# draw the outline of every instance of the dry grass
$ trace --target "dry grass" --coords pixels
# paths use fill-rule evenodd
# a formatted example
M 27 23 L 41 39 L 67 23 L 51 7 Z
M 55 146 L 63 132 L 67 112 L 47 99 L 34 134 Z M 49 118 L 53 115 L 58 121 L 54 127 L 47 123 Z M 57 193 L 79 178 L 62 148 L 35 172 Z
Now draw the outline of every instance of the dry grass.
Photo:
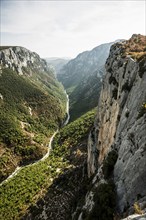
M 129 40 L 125 41 L 125 42 L 122 46 L 124 50 L 124 54 L 126 55 L 130 55 L 133 59 L 137 60 L 141 59 L 145 54 L 146 56 L 146 36 L 145 36 L 138 34 L 134 34 Z
M 142 215 L 143 213 L 143 212 L 140 207 L 138 203 L 136 201 L 134 204 L 134 210 L 136 214 L 138 214 Z
M 144 57 L 146 54 L 146 52 L 128 52 L 130 53 L 126 55 L 130 55 L 133 59 L 137 60 L 141 60 L 143 56 Z

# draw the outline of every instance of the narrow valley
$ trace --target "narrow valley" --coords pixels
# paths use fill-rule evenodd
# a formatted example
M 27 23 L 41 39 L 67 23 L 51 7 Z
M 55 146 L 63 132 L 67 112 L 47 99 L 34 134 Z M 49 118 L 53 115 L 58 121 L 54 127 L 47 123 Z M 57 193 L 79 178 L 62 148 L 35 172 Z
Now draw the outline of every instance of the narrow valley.
M 1 176 L 0 192 L 1 196 L 0 205 L 0 220 L 7 220 L 16 219 L 29 220 L 117 220 L 125 219 L 142 220 L 146 219 L 146 135 L 146 36 L 134 33 L 129 40 L 118 40 L 114 42 L 100 45 L 92 50 L 81 53 L 74 59 L 69 60 L 57 68 L 58 72 L 54 73 L 50 59 L 49 64 L 37 54 L 22 47 L 0 47 L 0 120 L 1 124 L 0 133 Z

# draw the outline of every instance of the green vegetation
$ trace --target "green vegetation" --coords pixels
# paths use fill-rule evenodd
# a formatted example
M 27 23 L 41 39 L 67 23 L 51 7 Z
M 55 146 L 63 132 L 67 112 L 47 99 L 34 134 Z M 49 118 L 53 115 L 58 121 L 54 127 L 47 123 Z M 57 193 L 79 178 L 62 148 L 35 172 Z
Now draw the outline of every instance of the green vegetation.
M 79 84 L 70 95 L 70 114 L 71 116 L 70 121 L 72 121 L 76 119 L 82 115 L 89 111 L 97 106 L 100 93 L 101 89 L 102 81 L 101 83 L 101 78 L 97 77 L 97 72 L 95 72 L 92 74 L 87 78 L 83 80 Z
M 145 62 L 146 58 L 146 54 L 145 54 L 138 59 L 139 65 L 139 76 L 142 78 L 144 74 L 144 73 L 146 70 Z
M 46 191 L 51 184 L 53 179 L 57 177 L 61 173 L 63 173 L 64 168 L 68 169 L 78 163 L 78 158 L 81 153 L 76 147 L 87 135 L 90 129 L 93 124 L 95 114 L 95 110 L 87 113 L 77 120 L 71 123 L 60 130 L 60 133 L 57 134 L 54 140 L 53 147 L 51 154 L 45 161 L 41 161 L 33 165 L 28 166 L 21 169 L 19 173 L 15 177 L 4 183 L 1 187 L 0 192 L 1 196 L 0 205 L 1 208 L 0 213 L 0 218 L 7 220 L 15 219 L 19 219 L 25 214 L 27 209 L 32 205 L 36 203 L 36 202 Z M 75 159 L 72 158 L 72 150 L 76 152 Z
M 107 156 L 103 162 L 103 172 L 105 179 L 108 179 L 112 174 L 114 167 L 115 164 L 117 160 L 118 155 L 116 151 L 114 150 L 113 150 L 109 152 Z
M 55 178 L 57 175 L 56 169 L 59 168 L 57 167 L 62 168 L 66 163 L 61 161 L 58 157 L 56 159 L 52 156 L 51 155 L 50 159 L 43 162 L 40 162 L 32 166 L 30 166 L 23 168 L 22 169 L 17 176 L 16 176 L 8 181 L 8 182 L 3 184 L 0 191 L 1 195 L 1 200 L 0 204 L 1 208 L 1 214 L 0 219 L 19 219 L 20 216 L 25 212 L 29 205 L 35 202 L 36 200 L 41 194 L 51 183 L 51 178 Z
M 115 185 L 110 181 L 111 182 L 101 184 L 98 186 L 96 192 L 94 196 L 94 206 L 90 214 L 86 217 L 83 219 L 88 220 L 104 220 L 108 219 L 109 220 L 113 220 L 114 218 L 114 214 L 116 202 L 115 191 Z
M 93 124 L 95 113 L 96 110 L 95 109 L 91 111 L 90 111 L 75 121 L 69 124 L 60 130 L 59 134 L 56 135 L 54 142 L 54 149 L 53 151 L 59 156 L 60 156 L 65 153 L 69 154 L 68 147 L 70 148 L 70 149 L 76 145 L 77 143 L 81 143 L 79 142 L 88 135 L 90 129 Z M 61 148 L 60 150 L 60 146 L 58 146 L 58 142 L 59 143 L 61 144 Z
M 145 213 L 141 210 L 141 209 L 138 203 L 136 201 L 134 204 L 134 210 L 136 214 L 140 214 L 141 215 Z
M 114 88 L 112 92 L 112 96 L 116 101 L 118 93 L 118 89 L 116 88 Z
M 115 185 L 112 178 L 114 177 L 112 176 L 115 163 L 116 163 L 118 155 L 116 151 L 115 150 L 111 150 L 108 154 L 106 158 L 104 159 L 103 164 L 102 171 L 103 169 L 104 179 L 107 180 L 103 183 L 99 183 L 99 185 L 95 187 L 96 186 L 93 186 L 92 191 L 94 195 L 93 199 L 94 203 L 94 205 L 91 211 L 89 212 L 87 209 L 83 210 L 83 216 L 82 216 L 84 220 L 103 220 L 107 219 L 109 220 L 113 220 L 114 218 L 116 203 L 116 194 Z
M 112 82 L 112 84 L 117 86 L 118 88 L 118 83 L 115 77 L 111 75 L 110 74 L 109 80 L 109 84 L 111 84 Z
M 47 145 L 49 137 L 52 135 L 53 131 L 57 129 L 58 126 L 60 126 L 64 118 L 65 106 L 66 98 L 62 87 L 56 80 L 52 74 L 47 72 L 42 73 L 34 72 L 31 77 L 21 76 L 15 72 L 9 69 L 2 69 L 2 72 L 0 76 L 0 125 L 1 123 L 0 132 L 0 138 L 1 164 L 0 179 L 2 180 L 6 178 L 15 168 L 19 164 L 28 163 L 29 161 L 36 160 L 42 157 L 47 150 Z M 31 70 L 27 69 L 28 73 Z
M 122 91 L 130 91 L 132 87 L 132 84 L 131 86 L 127 80 L 122 86 L 121 92 Z

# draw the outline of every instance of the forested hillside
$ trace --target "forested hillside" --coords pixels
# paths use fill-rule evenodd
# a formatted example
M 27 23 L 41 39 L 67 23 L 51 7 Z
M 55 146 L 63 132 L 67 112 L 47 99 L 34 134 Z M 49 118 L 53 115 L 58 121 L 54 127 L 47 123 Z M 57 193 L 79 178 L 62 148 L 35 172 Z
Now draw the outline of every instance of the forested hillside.
M 55 138 L 53 144 L 53 148 L 49 157 L 44 161 L 40 161 L 32 166 L 32 165 L 22 168 L 18 174 L 7 182 L 3 183 L 0 190 L 1 198 L 0 204 L 1 208 L 0 219 L 10 220 L 11 219 L 21 219 L 23 215 L 25 217 L 22 219 L 29 219 L 29 215 L 33 219 L 40 219 L 45 205 L 47 206 L 47 215 L 50 220 L 57 219 L 58 212 L 62 212 L 62 216 L 66 217 L 71 218 L 72 207 L 75 208 L 74 206 L 78 201 L 80 195 L 81 195 L 84 189 L 86 193 L 87 171 L 86 167 L 87 153 L 87 148 L 86 144 L 88 137 L 89 130 L 92 128 L 95 115 L 95 110 L 93 110 L 84 115 L 79 119 L 62 128 Z M 67 205 L 63 207 L 63 201 Z M 50 205 L 52 201 L 53 205 Z M 56 198 L 57 195 L 59 199 Z
M 2 181 L 5 178 L 19 165 L 26 164 L 37 160 L 43 156 L 47 151 L 48 142 L 51 135 L 57 127 L 62 125 L 65 115 L 66 96 L 60 83 L 58 83 L 53 74 L 49 69 L 45 61 L 40 58 L 37 54 L 31 52 L 24 48 L 16 47 L 11 47 L 4 49 L 2 46 L 0 53 L 0 64 L 1 62 L 0 79 L 0 136 L 1 170 L 0 177 Z

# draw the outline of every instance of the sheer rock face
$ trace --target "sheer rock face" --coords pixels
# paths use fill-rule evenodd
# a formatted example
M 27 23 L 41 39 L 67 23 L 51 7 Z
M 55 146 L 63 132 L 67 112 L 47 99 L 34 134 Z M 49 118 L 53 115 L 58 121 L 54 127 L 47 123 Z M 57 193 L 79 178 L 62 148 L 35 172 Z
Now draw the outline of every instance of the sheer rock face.
M 95 124 L 94 135 L 97 138 L 89 137 L 88 152 L 88 176 L 95 174 L 110 150 L 113 149 L 117 150 L 118 154 L 118 158 L 114 168 L 114 180 L 117 191 L 117 203 L 119 211 L 122 212 L 129 206 L 133 206 L 134 202 L 146 196 L 146 106 L 142 104 L 146 102 L 146 56 L 144 51 L 136 53 L 137 59 L 130 58 L 134 55 L 132 51 L 129 56 L 125 49 L 129 42 L 116 43 L 111 47 L 110 54 L 106 62 L 106 75 L 104 80 L 100 97 L 97 118 Z M 140 35 L 133 35 L 133 38 L 139 39 Z M 142 52 L 141 56 L 138 55 Z
M 63 67 L 60 71 L 58 75 L 58 79 L 62 82 L 65 88 L 67 89 L 74 86 L 75 87 L 77 87 L 82 80 L 88 77 L 94 72 L 98 70 L 104 65 L 107 58 L 109 54 L 109 52 L 111 45 L 115 42 L 110 42 L 112 43 L 108 43 L 100 45 L 94 48 L 90 51 L 85 51 L 81 53 L 75 58 L 71 60 L 65 65 Z M 103 74 L 102 71 L 99 71 L 98 73 L 98 77 L 101 78 Z
M 30 51 L 25 48 L 17 46 L 13 46 L 11 47 L 3 48 L 2 46 L 0 49 L 0 64 L 7 68 L 13 69 L 15 71 L 21 75 L 26 74 L 31 75 L 31 71 L 32 69 L 38 71 L 44 72 L 48 70 L 48 66 L 45 60 L 41 59 L 38 54 L 35 53 Z M 26 70 L 27 67 L 27 72 Z M 29 74 L 28 72 L 29 69 Z

